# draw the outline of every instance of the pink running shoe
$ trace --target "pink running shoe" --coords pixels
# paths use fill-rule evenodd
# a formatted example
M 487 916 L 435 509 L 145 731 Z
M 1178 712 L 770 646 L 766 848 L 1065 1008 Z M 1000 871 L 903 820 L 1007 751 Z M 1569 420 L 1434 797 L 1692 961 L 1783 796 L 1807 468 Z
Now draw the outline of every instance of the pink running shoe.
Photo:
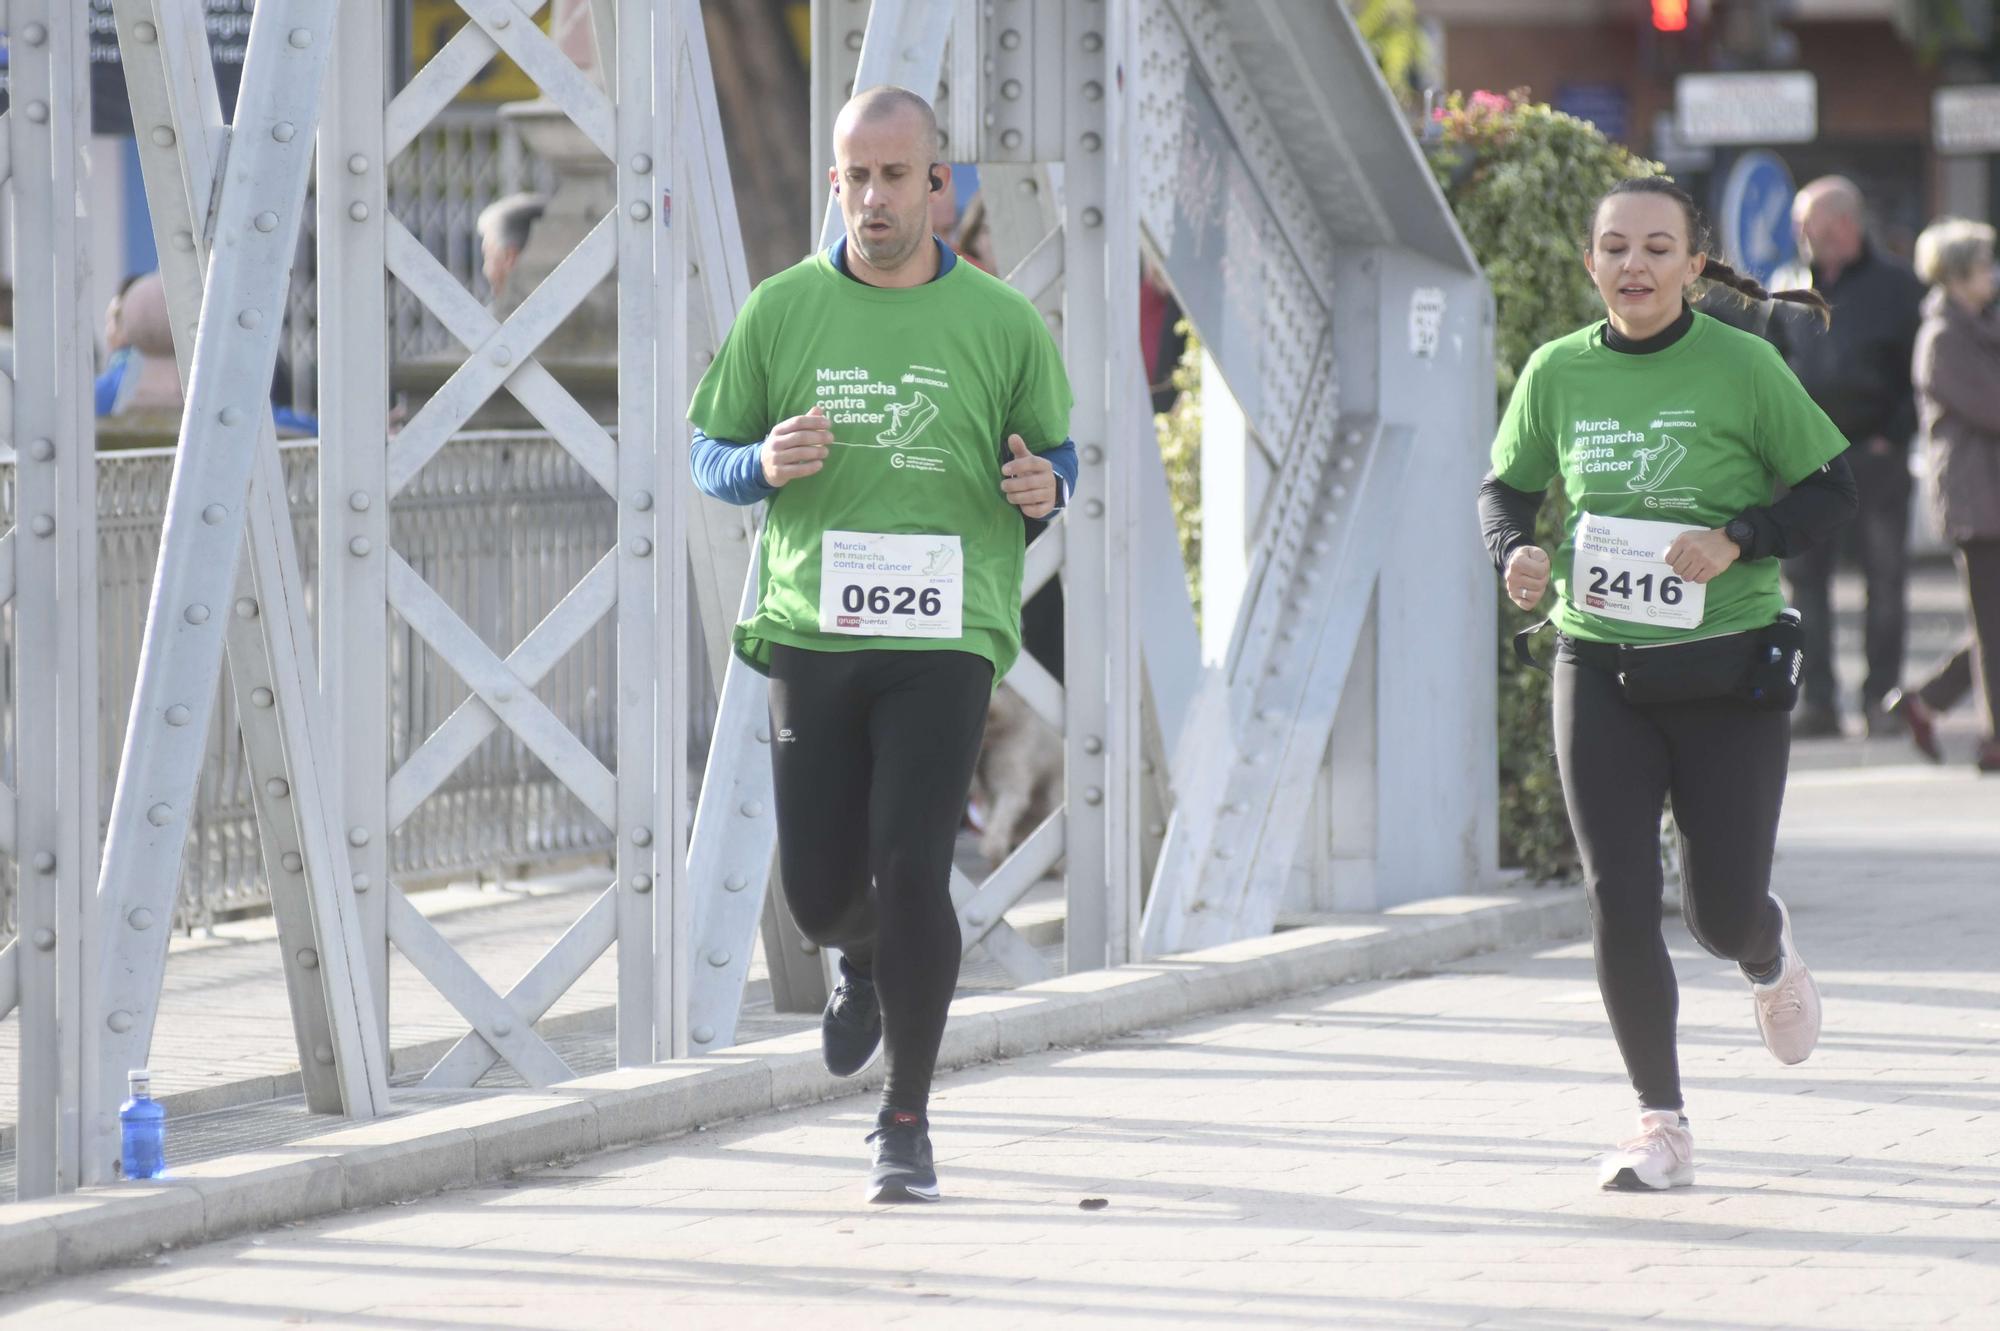
M 1600 1185 L 1607 1190 L 1635 1191 L 1660 1190 L 1689 1186 L 1694 1182 L 1691 1132 L 1678 1112 L 1649 1110 L 1639 1114 L 1640 1133 L 1600 1159 Z
M 1813 1052 L 1821 1031 L 1822 1004 L 1816 983 L 1795 949 L 1788 910 L 1774 894 L 1772 899 L 1777 905 L 1782 918 L 1781 951 L 1782 968 L 1777 978 L 1767 984 L 1750 983 L 1759 1031 L 1768 1050 L 1785 1066 L 1803 1062 Z

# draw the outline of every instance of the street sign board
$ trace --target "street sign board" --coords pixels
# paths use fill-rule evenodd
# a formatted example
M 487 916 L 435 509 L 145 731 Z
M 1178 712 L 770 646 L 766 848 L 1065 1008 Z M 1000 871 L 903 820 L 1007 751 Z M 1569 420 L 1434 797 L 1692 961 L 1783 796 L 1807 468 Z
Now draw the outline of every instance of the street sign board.
M 1735 267 L 1767 286 L 1779 267 L 1791 261 L 1797 253 L 1791 220 L 1791 207 L 1795 192 L 1793 177 L 1786 163 L 1775 153 L 1760 149 L 1741 153 L 1730 168 L 1724 184 L 1718 216 L 1726 255 Z
M 1938 151 L 1948 153 L 2000 153 L 2000 85 L 1973 85 L 1939 88 L 1934 94 L 1933 107 L 1934 142 Z
M 1757 73 L 1687 74 L 1676 80 L 1676 118 L 1681 140 L 1692 145 L 1761 145 L 1811 142 L 1817 135 L 1817 82 L 1809 71 Z

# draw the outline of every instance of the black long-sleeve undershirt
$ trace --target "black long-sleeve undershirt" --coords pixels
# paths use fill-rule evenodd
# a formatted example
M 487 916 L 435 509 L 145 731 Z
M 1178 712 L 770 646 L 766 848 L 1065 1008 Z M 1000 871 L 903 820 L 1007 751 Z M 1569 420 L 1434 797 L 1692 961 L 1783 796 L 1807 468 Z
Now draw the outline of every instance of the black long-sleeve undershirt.
M 1845 452 L 1805 478 L 1772 505 L 1749 507 L 1739 515 L 1756 533 L 1741 559 L 1793 558 L 1828 537 L 1853 515 L 1858 506 L 1858 488 Z M 1489 470 L 1480 486 L 1478 508 L 1483 536 L 1496 568 L 1504 570 L 1506 559 L 1518 546 L 1532 544 L 1535 520 L 1547 492 L 1524 492 L 1509 486 Z

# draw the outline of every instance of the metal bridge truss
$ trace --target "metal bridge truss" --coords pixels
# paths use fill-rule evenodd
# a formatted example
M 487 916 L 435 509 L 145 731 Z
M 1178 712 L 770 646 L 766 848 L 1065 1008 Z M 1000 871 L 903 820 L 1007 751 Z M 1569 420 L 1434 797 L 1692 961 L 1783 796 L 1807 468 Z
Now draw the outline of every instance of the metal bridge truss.
M 617 958 L 617 1060 L 629 1066 L 730 1045 L 760 929 L 780 1005 L 815 1006 L 827 965 L 776 907 L 765 681 L 730 658 L 728 629 L 754 591 L 755 513 L 700 498 L 686 479 L 684 404 L 749 291 L 697 0 L 558 0 L 557 31 L 589 9 L 598 71 L 584 72 L 535 23 L 549 0 L 458 0 L 471 21 L 402 90 L 386 85 L 385 1 L 265 0 L 256 7 L 235 123 L 222 125 L 195 0 L 114 0 L 187 401 L 136 693 L 100 873 L 94 811 L 89 328 L 72 200 L 85 104 L 81 8 L 56 0 L 7 0 L 16 83 L 0 142 L 0 169 L 55 188 L 14 190 L 21 324 L 46 314 L 55 339 L 24 338 L 0 414 L 20 467 L 15 532 L 0 538 L 0 596 L 12 593 L 21 671 L 15 789 L 0 801 L 0 828 L 23 865 L 20 942 L 0 955 L 0 1013 L 18 1002 L 23 1041 L 19 1192 L 28 1197 L 111 1176 L 123 1072 L 146 1062 L 193 784 L 225 654 L 259 794 L 259 824 L 310 1107 L 360 1117 L 389 1108 L 387 974 L 393 946 L 454 1004 L 468 1029 L 424 1084 L 468 1087 L 501 1061 L 538 1086 L 573 1075 L 533 1024 L 601 955 Z M 1060 862 L 1065 868 L 1067 970 L 1088 969 L 1268 931 L 1288 906 L 1361 908 L 1462 889 L 1492 871 L 1491 608 L 1465 506 L 1492 411 L 1487 290 L 1342 9 L 1259 0 L 815 0 L 812 146 L 823 181 L 833 113 L 853 89 L 887 81 L 936 92 L 950 160 L 979 163 L 1001 266 L 1057 332 L 1077 394 L 1078 500 L 1028 551 L 1025 595 L 1060 578 L 1067 603 L 1064 682 L 1025 655 L 1003 683 L 1064 736 L 1063 805 L 983 882 L 952 881 L 963 937 L 1026 982 L 1049 968 L 1002 916 Z M 482 741 L 505 726 L 617 837 L 612 880 L 546 954 L 504 992 L 479 975 L 405 899 L 387 869 L 389 837 Z M 387 169 L 486 62 L 504 51 L 610 164 L 616 202 L 516 310 L 496 320 L 387 209 Z M 505 391 L 617 501 L 617 542 L 519 644 L 489 645 L 389 540 L 392 506 L 480 405 Z M 1141 262 L 1163 270 L 1218 368 L 1207 448 L 1266 494 L 1219 525 L 1244 545 L 1244 576 L 1203 585 L 1208 615 L 1234 614 L 1226 656 L 1202 663 L 1138 352 Z M 316 145 L 321 389 L 319 645 L 312 644 L 265 396 Z M 591 627 L 611 617 L 618 637 L 616 762 L 601 763 L 536 696 L 536 684 Z M 617 290 L 616 429 L 599 424 L 537 356 L 545 339 L 604 282 Z M 466 359 L 400 431 L 389 433 L 386 336 L 392 280 L 463 344 Z M 387 676 L 392 615 L 468 684 L 468 701 L 392 769 Z M 686 636 L 698 623 L 721 694 L 699 806 L 688 816 Z

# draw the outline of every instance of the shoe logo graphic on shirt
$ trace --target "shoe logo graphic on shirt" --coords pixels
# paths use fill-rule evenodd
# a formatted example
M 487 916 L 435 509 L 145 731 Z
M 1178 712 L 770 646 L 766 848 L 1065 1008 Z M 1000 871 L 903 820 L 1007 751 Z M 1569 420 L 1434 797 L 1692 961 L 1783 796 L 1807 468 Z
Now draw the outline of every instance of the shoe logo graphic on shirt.
M 1636 449 L 1634 453 L 1637 470 L 1626 482 L 1629 491 L 1644 493 L 1658 492 L 1687 454 L 1686 447 L 1671 435 L 1662 435 L 1660 443 L 1651 448 Z
M 912 444 L 937 417 L 940 408 L 921 391 L 916 391 L 912 402 L 887 404 L 885 408 L 891 419 L 890 429 L 877 436 L 877 444 L 900 448 Z

